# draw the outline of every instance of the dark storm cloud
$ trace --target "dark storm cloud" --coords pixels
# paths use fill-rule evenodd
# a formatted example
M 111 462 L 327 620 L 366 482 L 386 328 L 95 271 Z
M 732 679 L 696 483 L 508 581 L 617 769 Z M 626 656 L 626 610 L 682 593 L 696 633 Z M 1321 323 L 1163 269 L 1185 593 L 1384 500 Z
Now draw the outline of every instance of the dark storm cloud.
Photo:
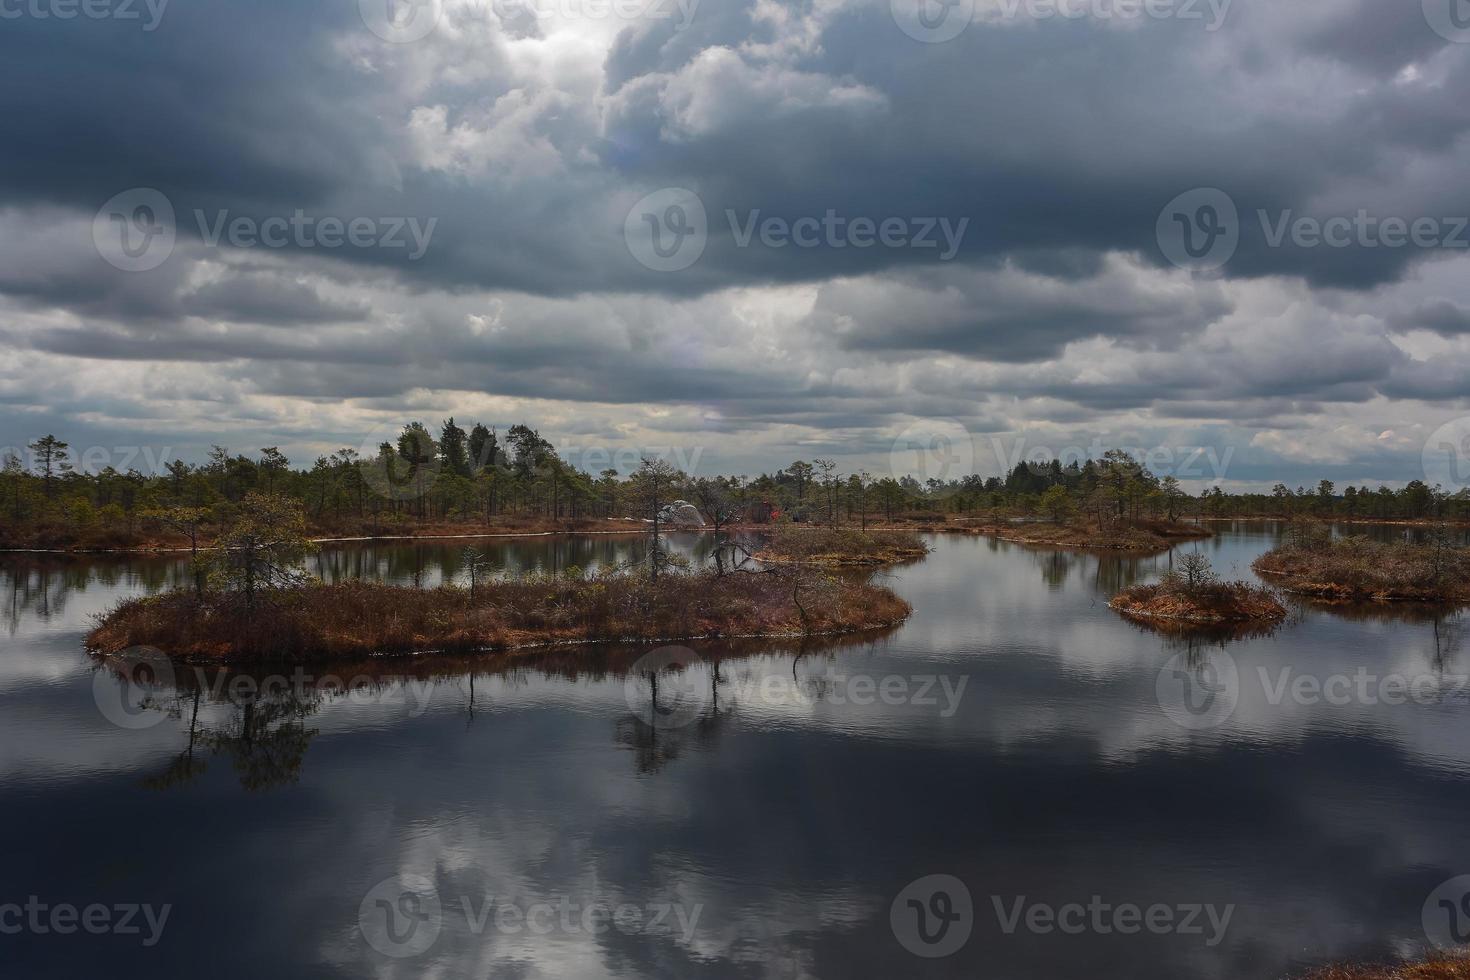
M 115 193 L 130 186 L 154 186 L 193 200 L 313 202 L 321 199 L 328 188 L 349 174 L 371 138 L 372 122 L 354 93 L 351 78 L 323 57 L 324 31 L 351 11 L 351 6 L 270 0 L 247 4 L 208 1 L 169 4 L 155 31 L 143 31 L 135 21 L 19 17 L 7 20 L 0 41 L 0 110 L 7 122 L 7 152 L 0 155 L 0 202 L 26 204 L 40 201 L 71 205 L 89 214 Z
M 1058 420 L 1136 411 L 1181 423 L 1213 417 L 1251 423 L 1377 401 L 1470 398 L 1459 341 L 1470 333 L 1470 296 L 1416 293 L 1384 313 L 1370 302 L 1383 289 L 1411 287 L 1426 249 L 1271 243 L 1269 224 L 1288 216 L 1446 217 L 1469 214 L 1470 46 L 1450 44 L 1428 27 L 1419 5 L 1343 0 L 1309 6 L 1235 0 L 1220 31 L 1181 20 L 979 22 L 948 44 L 918 44 L 896 28 L 886 0 L 826 4 L 704 0 L 687 26 L 671 18 L 567 36 L 516 8 L 505 26 L 490 3 L 449 3 L 441 27 L 420 43 L 389 45 L 367 32 L 353 3 L 174 1 L 155 32 L 116 21 L 8 19 L 0 36 L 0 108 L 8 125 L 0 165 L 0 330 L 8 355 L 187 365 L 234 385 L 235 420 L 262 411 L 248 396 L 403 403 L 453 391 L 574 404 L 684 406 L 689 412 L 647 423 L 741 431 L 790 425 L 866 444 L 911 416 L 962 418 L 978 432 L 1015 424 L 1016 406 L 1042 406 Z M 438 220 L 421 259 L 380 247 L 245 249 L 204 243 L 200 223 L 296 214 Z M 950 263 L 935 248 L 743 245 L 732 220 L 823 218 L 967 221 Z M 1160 209 L 1180 192 L 1208 185 L 1226 190 L 1239 210 L 1241 245 L 1219 273 L 1193 276 L 1168 266 L 1155 238 Z M 158 269 L 125 274 L 103 262 L 91 240 L 91 220 L 102 202 L 131 187 L 158 187 L 176 208 L 179 245 Z M 631 204 L 669 185 L 696 190 L 709 214 L 709 244 L 692 268 L 664 274 L 638 264 L 622 235 Z M 15 369 L 0 378 L 0 402 L 85 414 L 88 400 L 38 391 Z M 1427 362 L 1389 337 L 1426 329 L 1452 348 Z
M 1395 76 L 1405 65 L 1431 55 L 1444 44 L 1444 39 L 1427 29 L 1421 5 L 1406 3 L 1383 3 L 1378 0 L 1349 0 L 1338 5 L 1321 5 L 1321 15 L 1301 31 L 1300 36 L 1305 50 L 1315 55 L 1332 58 L 1386 77 Z
M 1445 336 L 1454 336 L 1470 333 L 1470 310 L 1447 300 L 1439 300 L 1422 304 L 1396 323 L 1401 329 L 1426 329 Z
M 310 284 L 263 273 L 247 273 L 205 285 L 184 297 L 182 306 L 192 316 L 283 326 L 365 320 L 370 310 L 362 302 L 334 302 L 326 299 Z
M 668 91 L 631 83 L 610 115 L 610 132 L 632 145 L 657 143 L 657 153 L 626 154 L 628 175 L 666 181 L 694 173 L 711 215 L 759 209 L 790 218 L 819 215 L 828 207 L 848 216 L 945 215 L 972 219 L 963 254 L 973 260 L 1021 249 L 1125 249 L 1158 256 L 1154 227 L 1161 208 L 1177 193 L 1198 186 L 1221 186 L 1242 212 L 1242 244 L 1227 271 L 1236 275 L 1300 274 L 1322 283 L 1361 287 L 1395 278 L 1423 251 L 1352 246 L 1344 249 L 1275 246 L 1264 232 L 1256 212 L 1310 214 L 1321 199 L 1340 200 L 1347 214 L 1371 205 L 1384 216 L 1452 215 L 1467 210 L 1466 198 L 1451 185 L 1405 179 L 1402 155 L 1446 155 L 1470 125 L 1470 112 L 1458 94 L 1470 78 L 1470 61 L 1449 61 L 1443 84 L 1406 87 L 1375 76 L 1324 41 L 1316 58 L 1288 38 L 1252 37 L 1243 26 L 1208 34 L 1192 24 L 1148 22 L 1135 31 L 1061 20 L 970 31 L 946 45 L 899 44 L 883 15 L 861 8 L 829 26 L 819 50 L 796 62 L 798 68 L 863 86 L 881 95 L 884 103 L 839 111 L 828 107 L 742 115 L 727 107 L 743 97 L 738 88 L 703 93 L 731 122 L 704 130 L 671 124 Z M 720 226 L 705 260 L 760 279 L 802 279 L 925 262 L 927 257 L 905 250 L 736 249 Z M 1397 30 L 1423 36 L 1416 50 L 1430 56 L 1445 47 L 1418 10 L 1381 15 Z M 1462 176 L 1465 162 L 1451 156 L 1445 165 Z
M 956 267 L 875 281 L 849 280 L 824 286 L 809 324 L 832 333 L 846 349 L 950 352 L 1006 362 L 1030 362 L 1055 357 L 1072 341 L 1106 336 L 1134 347 L 1176 347 L 1231 311 L 1230 304 L 1221 292 L 1181 285 L 1170 291 L 1159 291 L 1157 283 L 1144 283 L 1144 271 L 1134 267 L 1088 268 L 1085 279 L 1076 264 L 1051 265 L 1052 274 L 1034 275 L 1009 267 L 984 270 Z
M 1343 2 L 1282 38 L 1258 36 L 1268 25 L 1261 4 L 1236 2 L 1233 21 L 1213 34 L 1190 22 L 1144 20 L 1134 29 L 1061 19 L 972 29 L 946 45 L 914 43 L 897 31 L 884 4 L 854 4 L 829 17 L 819 43 L 764 61 L 741 45 L 782 42 L 783 31 L 745 4 L 705 4 L 685 32 L 668 19 L 623 30 L 602 68 L 607 105 L 601 121 L 573 102 L 537 114 L 530 129 L 555 147 L 567 170 L 551 179 L 469 181 L 389 157 L 414 107 L 446 105 L 446 125 L 475 125 L 477 107 L 516 90 L 487 9 L 463 14 L 464 30 L 481 30 L 479 75 L 417 82 L 412 94 L 394 86 L 461 49 L 384 45 L 366 34 L 353 4 L 175 4 L 154 33 L 117 24 L 27 20 L 8 23 L 0 69 L 0 107 L 13 122 L 0 168 L 0 201 L 55 202 L 89 212 L 122 188 L 157 186 L 175 202 L 183 235 L 196 235 L 194 209 L 262 219 L 301 208 L 321 213 L 439 217 L 434 247 L 419 264 L 380 249 L 342 249 L 335 259 L 398 267 L 420 281 L 557 294 L 627 288 L 689 293 L 741 282 L 813 280 L 933 262 L 934 254 L 912 249 L 738 247 L 723 213 L 807 216 L 970 218 L 961 256 L 989 261 L 1017 250 L 1136 250 L 1155 256 L 1154 221 L 1169 197 L 1192 186 L 1219 185 L 1233 195 L 1244 213 L 1306 208 L 1359 181 L 1374 205 L 1409 214 L 1470 211 L 1470 202 L 1450 186 L 1414 186 L 1396 171 L 1394 153 L 1445 154 L 1470 127 L 1470 109 L 1458 95 L 1470 81 L 1470 61 L 1448 63 L 1442 83 L 1405 90 L 1383 75 L 1379 45 L 1388 37 L 1392 63 L 1432 56 L 1443 43 L 1415 10 Z M 679 276 L 651 274 L 629 259 L 605 200 L 609 187 L 687 183 L 701 193 L 712 217 L 711 244 L 699 266 Z M 1414 250 L 1272 248 L 1250 219 L 1232 275 L 1302 274 L 1320 282 L 1362 286 L 1395 278 L 1415 257 Z M 1302 60 L 1341 88 L 1326 99 L 1285 74 Z M 1254 81 L 1280 96 L 1316 99 L 1311 113 L 1247 96 Z M 783 8 L 793 21 L 814 13 L 795 3 Z M 364 48 L 343 53 L 343 36 Z

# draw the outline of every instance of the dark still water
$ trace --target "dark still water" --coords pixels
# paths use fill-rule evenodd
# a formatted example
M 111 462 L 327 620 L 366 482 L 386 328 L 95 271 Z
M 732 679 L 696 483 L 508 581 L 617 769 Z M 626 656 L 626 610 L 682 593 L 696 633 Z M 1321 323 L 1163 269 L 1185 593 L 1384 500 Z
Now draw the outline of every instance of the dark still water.
M 689 666 L 661 678 L 657 707 L 643 672 L 626 673 L 645 651 L 586 650 L 504 663 L 388 663 L 292 678 L 178 671 L 171 684 L 143 687 L 93 667 L 80 642 L 90 617 L 125 596 L 167 587 L 182 571 L 167 560 L 80 560 L 0 565 L 0 977 L 196 978 L 785 977 L 1274 978 L 1327 959 L 1409 952 L 1465 936 L 1470 848 L 1470 712 L 1457 619 L 1419 609 L 1378 612 L 1301 608 L 1277 634 L 1219 644 L 1180 643 L 1127 625 L 1104 606 L 1116 589 L 1157 574 L 1169 561 L 1042 553 L 983 539 L 937 536 L 931 557 L 889 576 L 916 612 L 892 634 L 812 648 L 692 646 L 661 655 Z M 461 546 L 336 546 L 319 557 L 319 573 L 436 583 Z M 638 557 L 642 545 L 628 538 L 528 539 L 484 546 L 509 570 L 605 567 Z M 1203 547 L 1223 574 L 1242 574 L 1275 533 L 1264 525 L 1225 526 Z M 689 536 L 676 543 L 699 561 L 708 544 Z

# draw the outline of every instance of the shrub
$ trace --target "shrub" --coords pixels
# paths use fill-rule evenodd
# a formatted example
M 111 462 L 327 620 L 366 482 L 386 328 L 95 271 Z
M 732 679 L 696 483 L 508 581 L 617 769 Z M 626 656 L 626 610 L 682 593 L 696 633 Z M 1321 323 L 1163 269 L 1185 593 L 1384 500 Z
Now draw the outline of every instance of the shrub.
M 1169 570 L 1157 584 L 1134 587 L 1120 592 L 1109 605 L 1116 610 L 1132 616 L 1210 623 L 1273 621 L 1284 618 L 1286 612 L 1272 589 L 1242 581 L 1222 582 L 1216 575 L 1207 556 L 1198 552 L 1181 555 L 1175 568 Z

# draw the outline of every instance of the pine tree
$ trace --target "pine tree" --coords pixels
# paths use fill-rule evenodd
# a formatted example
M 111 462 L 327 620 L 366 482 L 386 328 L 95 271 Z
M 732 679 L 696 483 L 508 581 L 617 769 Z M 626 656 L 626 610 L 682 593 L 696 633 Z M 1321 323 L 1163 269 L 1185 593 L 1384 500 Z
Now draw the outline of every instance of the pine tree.
M 489 467 L 495 467 L 498 447 L 496 435 L 493 429 L 488 429 L 482 424 L 477 423 L 473 428 L 469 436 L 469 454 L 471 468 L 476 471 Z
M 61 441 L 49 434 L 27 445 L 35 457 L 35 464 L 41 472 L 45 494 L 49 500 L 54 495 L 53 480 L 56 476 L 71 471 L 71 465 L 66 456 L 66 451 L 69 447 L 68 443 Z
M 470 475 L 470 461 L 465 430 L 456 425 L 454 418 L 450 417 L 443 423 L 439 445 L 439 453 L 445 469 L 449 472 L 466 478 Z

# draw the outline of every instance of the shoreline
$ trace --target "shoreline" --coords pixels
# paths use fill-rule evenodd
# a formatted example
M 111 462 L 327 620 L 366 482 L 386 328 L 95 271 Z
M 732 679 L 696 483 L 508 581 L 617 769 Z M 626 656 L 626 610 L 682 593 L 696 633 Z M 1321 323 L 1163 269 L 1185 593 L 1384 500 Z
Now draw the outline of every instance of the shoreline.
M 838 525 L 842 530 L 861 530 L 865 533 L 889 533 L 902 532 L 983 536 L 1030 547 L 1070 551 L 1139 554 L 1165 550 L 1177 543 L 1209 539 L 1215 533 L 1202 528 L 1199 534 L 1159 535 L 1161 541 L 1124 547 L 1073 540 L 1058 540 L 1022 530 L 1043 527 L 1049 528 L 1066 527 L 1037 519 L 1000 524 L 992 518 L 962 518 L 944 522 L 915 522 L 887 524 L 869 524 L 865 530 L 856 525 Z M 569 528 L 481 531 L 440 534 L 330 535 L 308 538 L 315 545 L 468 541 L 549 538 L 580 535 L 612 537 L 649 534 L 650 526 L 646 525 L 608 529 Z M 193 550 L 188 544 L 127 547 L 59 548 L 0 548 L 0 561 L 6 556 L 126 556 L 139 557 L 190 554 Z M 1470 522 L 1429 519 L 1330 518 L 1312 519 L 1318 523 L 1359 526 L 1430 527 L 1441 525 L 1470 529 Z M 1193 518 L 1194 525 L 1245 522 L 1289 522 L 1293 518 L 1282 516 L 1212 517 Z M 778 527 L 770 524 L 731 524 L 720 527 L 721 533 L 736 532 L 770 534 Z M 662 527 L 660 533 L 711 533 L 712 527 Z M 881 563 L 856 561 L 835 563 L 856 567 L 875 567 Z M 1332 598 L 1324 593 L 1287 591 L 1319 598 Z M 818 529 L 818 525 L 793 525 L 799 530 Z M 213 544 L 199 546 L 200 551 L 212 550 Z M 1426 601 L 1406 598 L 1402 601 Z
M 746 633 L 711 633 L 684 636 L 630 637 L 603 639 L 567 639 L 515 642 L 508 645 L 458 649 L 428 647 L 421 649 L 375 653 L 356 659 L 341 660 L 343 668 L 375 663 L 392 663 L 422 661 L 431 658 L 467 658 L 489 661 L 496 659 L 513 660 L 518 656 L 540 653 L 571 652 L 584 647 L 640 648 L 661 644 L 701 642 L 789 641 L 829 640 L 891 630 L 903 624 L 906 618 L 887 622 L 866 623 L 847 628 L 807 633 L 788 631 Z M 254 657 L 223 658 L 159 652 L 180 665 L 195 667 L 260 668 L 291 668 L 312 664 L 334 663 L 332 657 L 276 660 Z M 88 651 L 103 663 L 121 658 L 133 647 L 117 651 Z
M 404 542 L 548 538 L 568 536 L 646 536 L 651 534 L 651 523 L 638 526 L 613 529 L 583 529 L 579 528 L 474 532 L 443 534 L 358 535 L 313 537 L 307 539 L 313 544 L 366 544 L 382 542 Z M 190 554 L 195 550 L 187 544 L 110 548 L 0 548 L 0 558 L 9 555 L 89 556 L 138 556 Z M 869 526 L 866 533 L 974 533 L 969 529 L 947 527 L 931 528 L 890 525 L 878 527 Z M 772 534 L 777 525 L 731 524 L 720 527 L 719 533 L 741 532 L 759 534 Z M 660 534 L 683 533 L 701 534 L 714 533 L 715 529 L 709 525 L 691 527 L 660 525 Z M 200 552 L 215 550 L 212 542 L 198 546 Z M 794 525 L 800 531 L 818 528 L 814 525 Z M 856 526 L 841 525 L 842 530 L 857 530 Z
M 569 535 L 596 535 L 600 536 L 643 535 L 650 533 L 647 528 L 629 528 L 614 530 L 571 530 L 511 531 L 437 535 L 407 535 L 314 537 L 306 539 L 313 544 L 335 544 L 414 541 L 439 541 L 555 537 Z M 187 554 L 194 551 L 189 545 L 163 547 L 44 549 L 0 548 L 0 555 L 42 555 L 75 556 L 126 555 L 137 556 Z M 712 529 L 707 528 L 676 528 L 671 530 L 678 531 L 704 532 Z M 198 546 L 201 552 L 214 550 L 214 544 Z M 661 533 L 671 533 L 665 529 L 661 529 Z
M 1056 550 L 1144 555 L 1171 550 L 1176 544 L 1211 539 L 1215 534 L 1202 528 L 1191 532 L 1190 525 L 1176 523 L 1165 528 L 1151 527 L 1146 524 L 1128 526 L 1114 532 L 1104 532 L 1094 528 L 1045 523 L 1030 523 L 1011 526 L 983 525 L 966 532 L 1026 546 Z M 1037 532 L 1038 528 L 1049 528 L 1051 533 Z M 1021 528 L 1032 528 L 1029 534 Z M 1119 535 L 1110 538 L 1109 533 Z
M 1455 527 L 1470 528 L 1470 520 L 1463 519 L 1435 518 L 1372 518 L 1307 515 L 1251 515 L 1247 516 L 1202 516 L 1194 519 L 1200 522 L 1266 521 L 1287 523 L 1296 520 L 1305 520 L 1319 524 L 1371 525 L 1417 527 L 1433 527 L 1439 525 L 1445 525 Z
M 1329 605 L 1375 605 L 1432 606 L 1455 607 L 1470 604 L 1470 593 L 1453 596 L 1409 594 L 1387 591 L 1375 593 L 1363 593 L 1350 586 L 1331 583 L 1319 583 L 1305 584 L 1294 580 L 1292 573 L 1275 571 L 1257 567 L 1253 564 L 1252 569 L 1282 591 L 1291 595 Z

